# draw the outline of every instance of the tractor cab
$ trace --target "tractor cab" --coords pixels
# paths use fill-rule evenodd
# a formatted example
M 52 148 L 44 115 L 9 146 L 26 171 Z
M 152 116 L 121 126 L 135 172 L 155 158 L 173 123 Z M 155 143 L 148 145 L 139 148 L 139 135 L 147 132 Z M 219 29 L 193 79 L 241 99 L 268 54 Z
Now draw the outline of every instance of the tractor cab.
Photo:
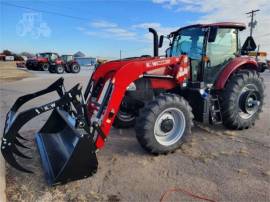
M 216 23 L 214 24 L 201 24 L 193 25 L 181 28 L 176 31 L 171 33 L 169 36 L 172 40 L 169 48 L 166 53 L 168 57 L 174 56 L 178 56 L 182 54 L 188 55 L 190 62 L 190 84 L 199 84 L 202 82 L 211 87 L 217 80 L 218 76 L 226 65 L 239 54 L 240 47 L 238 41 L 238 32 L 245 29 L 245 25 L 240 23 Z
M 74 56 L 72 55 L 63 55 L 62 54 L 61 59 L 66 63 L 73 61 L 74 61 Z

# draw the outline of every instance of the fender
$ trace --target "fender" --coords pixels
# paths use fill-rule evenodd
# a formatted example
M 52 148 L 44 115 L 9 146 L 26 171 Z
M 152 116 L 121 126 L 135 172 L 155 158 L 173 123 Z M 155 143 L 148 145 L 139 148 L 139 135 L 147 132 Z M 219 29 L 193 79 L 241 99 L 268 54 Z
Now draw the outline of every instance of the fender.
M 41 63 L 47 63 L 48 62 L 48 58 L 38 57 L 37 56 L 36 60 Z
M 247 68 L 251 69 L 250 68 L 255 70 L 258 71 L 259 69 L 257 62 L 254 57 L 241 56 L 243 57 L 238 57 L 229 62 L 224 68 L 219 75 L 215 83 L 215 89 L 220 90 L 224 88 L 227 81 L 232 74 L 237 70 L 241 68 L 243 69 Z
M 63 63 L 64 62 L 60 59 L 58 59 L 54 62 L 58 65 L 62 65 Z

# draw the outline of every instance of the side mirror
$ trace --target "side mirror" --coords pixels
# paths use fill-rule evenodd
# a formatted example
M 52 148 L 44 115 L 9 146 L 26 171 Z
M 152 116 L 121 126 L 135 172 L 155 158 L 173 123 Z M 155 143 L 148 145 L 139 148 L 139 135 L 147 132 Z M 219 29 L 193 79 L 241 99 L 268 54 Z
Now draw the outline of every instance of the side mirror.
M 159 39 L 159 48 L 161 48 L 163 44 L 164 36 L 162 34 Z
M 208 38 L 208 42 L 214 42 L 216 38 L 218 29 L 217 27 L 210 27 L 209 35 Z

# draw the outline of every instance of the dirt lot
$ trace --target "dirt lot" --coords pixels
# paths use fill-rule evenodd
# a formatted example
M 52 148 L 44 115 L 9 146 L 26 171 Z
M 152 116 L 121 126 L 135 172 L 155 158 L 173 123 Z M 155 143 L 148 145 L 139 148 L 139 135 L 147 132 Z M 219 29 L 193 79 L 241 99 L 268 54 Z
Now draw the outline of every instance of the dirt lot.
M 133 130 L 112 130 L 109 137 L 105 148 L 98 153 L 99 167 L 97 174 L 90 178 L 55 187 L 48 187 L 44 179 L 39 157 L 35 148 L 34 141 L 27 143 L 35 149 L 24 152 L 33 156 L 33 160 L 24 160 L 20 161 L 36 173 L 31 175 L 19 172 L 7 165 L 7 186 L 6 190 L 8 201 L 158 201 L 164 191 L 173 188 L 182 188 L 195 194 L 202 195 L 217 201 L 270 201 L 270 102 L 269 98 L 270 92 L 270 72 L 264 74 L 267 95 L 263 112 L 255 127 L 248 130 L 238 131 L 228 131 L 221 126 L 217 127 L 208 127 L 197 124 L 193 129 L 192 140 L 174 153 L 164 156 L 152 156 L 145 152 L 137 142 Z M 4 116 L 17 96 L 43 88 L 54 80 L 47 78 L 42 81 L 42 77 L 1 84 L 1 132 L 4 121 Z M 30 122 L 21 132 L 32 140 L 34 131 L 43 124 L 47 117 L 43 116 Z M 182 193 L 174 192 L 165 201 L 197 201 Z M 67 78 L 66 82 L 70 88 L 76 82 L 86 83 L 88 76 L 84 74 Z M 40 102 L 35 100 L 27 106 L 33 106 Z M 51 97 L 44 97 L 43 102 L 51 99 Z

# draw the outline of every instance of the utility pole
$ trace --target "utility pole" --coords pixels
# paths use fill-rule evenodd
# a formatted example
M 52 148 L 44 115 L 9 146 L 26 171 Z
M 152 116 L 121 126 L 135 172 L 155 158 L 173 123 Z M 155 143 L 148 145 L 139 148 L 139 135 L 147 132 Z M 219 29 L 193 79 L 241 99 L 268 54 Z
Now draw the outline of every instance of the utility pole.
M 120 48 L 120 60 L 122 60 L 122 50 Z
M 250 36 L 252 36 L 253 31 L 253 27 L 254 29 L 257 24 L 257 23 L 256 19 L 254 22 L 254 16 L 256 12 L 260 11 L 258 8 L 257 10 L 253 10 L 245 14 L 249 14 L 247 15 L 251 14 L 250 17 L 251 17 L 251 21 L 248 25 L 250 28 Z

